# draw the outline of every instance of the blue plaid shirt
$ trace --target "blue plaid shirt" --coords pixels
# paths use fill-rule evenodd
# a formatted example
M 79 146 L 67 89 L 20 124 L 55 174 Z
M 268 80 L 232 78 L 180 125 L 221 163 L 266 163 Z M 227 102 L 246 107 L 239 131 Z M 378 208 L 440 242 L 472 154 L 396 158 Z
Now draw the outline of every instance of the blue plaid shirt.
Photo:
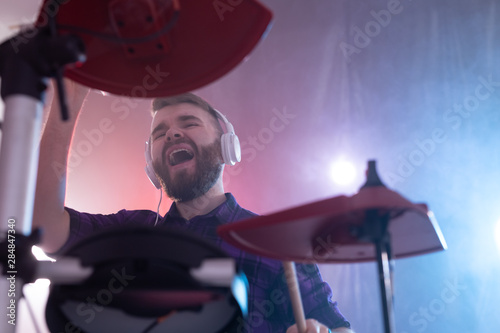
M 167 214 L 158 220 L 158 225 L 177 227 L 193 232 L 216 244 L 235 259 L 248 278 L 250 288 L 248 315 L 245 328 L 242 322 L 237 333 L 285 333 L 287 328 L 295 322 L 282 265 L 280 261 L 256 256 L 236 248 L 222 240 L 217 234 L 217 227 L 224 224 L 251 218 L 257 215 L 238 205 L 233 195 L 228 193 L 226 201 L 208 214 L 187 220 L 181 217 L 174 202 Z M 306 318 L 314 318 L 331 328 L 344 327 L 350 327 L 349 323 L 340 312 L 336 302 L 331 301 L 332 293 L 330 286 L 322 280 L 320 273 L 316 265 L 297 264 L 296 269 Z M 157 216 L 155 212 L 147 210 L 122 210 L 114 214 L 105 215 L 82 213 L 66 207 L 70 215 L 70 235 L 68 241 L 59 252 L 67 248 L 72 244 L 96 231 L 100 231 L 108 227 L 135 225 L 154 226 Z

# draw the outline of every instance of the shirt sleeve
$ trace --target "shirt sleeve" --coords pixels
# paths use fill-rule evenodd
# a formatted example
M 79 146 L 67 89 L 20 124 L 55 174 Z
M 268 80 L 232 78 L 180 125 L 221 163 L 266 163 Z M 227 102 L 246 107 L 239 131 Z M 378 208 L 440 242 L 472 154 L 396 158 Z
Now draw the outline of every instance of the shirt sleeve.
M 65 207 L 70 217 L 70 227 L 69 236 L 66 242 L 57 252 L 53 253 L 55 256 L 61 254 L 77 242 L 85 238 L 90 236 L 96 232 L 104 230 L 113 227 L 129 225 L 148 225 L 154 223 L 155 213 L 150 211 L 144 210 L 133 211 L 123 210 L 113 214 L 93 214 L 81 212 Z

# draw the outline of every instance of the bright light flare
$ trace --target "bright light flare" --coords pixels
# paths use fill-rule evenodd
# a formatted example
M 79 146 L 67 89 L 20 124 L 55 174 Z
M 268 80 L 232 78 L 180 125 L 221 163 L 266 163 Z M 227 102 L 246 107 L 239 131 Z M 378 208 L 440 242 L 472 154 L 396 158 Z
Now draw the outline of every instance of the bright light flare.
M 36 290 L 41 290 L 43 291 L 50 286 L 51 282 L 49 279 L 41 278 L 40 279 L 36 279 L 36 281 L 32 284 L 35 288 L 36 286 Z M 33 289 L 35 289 L 34 287 Z
M 17 328 L 16 332 L 49 332 L 49 331 L 46 325 L 45 313 L 45 309 L 48 297 L 49 296 L 50 280 L 46 279 L 38 279 L 33 283 L 24 284 L 23 289 L 24 299 L 21 299 L 19 305 L 20 318 L 25 319 L 18 322 Z M 32 310 L 32 316 L 27 307 L 27 301 Z M 39 330 L 35 327 L 34 322 L 38 323 Z
M 343 186 L 351 184 L 356 178 L 356 169 L 352 163 L 348 161 L 341 159 L 331 164 L 330 171 L 330 176 L 333 181 L 337 184 Z
M 52 261 L 52 262 L 56 261 L 56 260 L 46 255 L 44 251 L 40 248 L 36 246 L 33 246 L 32 248 L 32 252 L 35 257 L 38 261 Z

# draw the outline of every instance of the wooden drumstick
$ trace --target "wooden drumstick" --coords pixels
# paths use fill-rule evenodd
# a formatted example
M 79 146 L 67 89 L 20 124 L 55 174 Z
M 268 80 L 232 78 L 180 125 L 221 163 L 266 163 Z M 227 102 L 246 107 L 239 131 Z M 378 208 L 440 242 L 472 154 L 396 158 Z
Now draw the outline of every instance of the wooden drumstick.
M 298 329 L 299 333 L 306 333 L 306 323 L 305 316 L 298 283 L 296 273 L 295 263 L 290 261 L 283 261 L 282 263 L 283 265 L 286 279 L 291 300 L 293 312 Z

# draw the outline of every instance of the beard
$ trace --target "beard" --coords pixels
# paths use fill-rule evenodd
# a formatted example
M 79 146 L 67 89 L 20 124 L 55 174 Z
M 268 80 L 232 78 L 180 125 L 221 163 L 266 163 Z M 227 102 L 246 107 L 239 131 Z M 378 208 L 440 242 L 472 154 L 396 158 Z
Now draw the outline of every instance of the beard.
M 153 164 L 154 169 L 167 196 L 174 201 L 179 202 L 185 202 L 193 200 L 207 193 L 214 185 L 217 181 L 222 171 L 222 164 L 220 155 L 221 147 L 220 139 L 216 139 L 212 144 L 198 148 L 192 142 L 182 141 L 191 145 L 195 154 L 195 171 L 192 173 L 187 170 L 178 170 L 173 178 L 168 169 L 168 159 L 163 152 L 162 156 L 163 165 L 156 161 Z

